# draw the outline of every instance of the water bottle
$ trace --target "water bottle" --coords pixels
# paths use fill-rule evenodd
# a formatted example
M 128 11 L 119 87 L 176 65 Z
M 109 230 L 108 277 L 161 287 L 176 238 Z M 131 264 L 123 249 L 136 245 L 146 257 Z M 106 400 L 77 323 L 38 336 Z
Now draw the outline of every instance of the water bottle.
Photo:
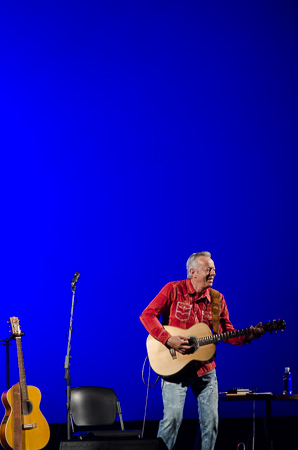
M 290 367 L 285 367 L 285 369 L 283 377 L 283 394 L 286 395 L 292 395 L 292 375 L 290 371 Z

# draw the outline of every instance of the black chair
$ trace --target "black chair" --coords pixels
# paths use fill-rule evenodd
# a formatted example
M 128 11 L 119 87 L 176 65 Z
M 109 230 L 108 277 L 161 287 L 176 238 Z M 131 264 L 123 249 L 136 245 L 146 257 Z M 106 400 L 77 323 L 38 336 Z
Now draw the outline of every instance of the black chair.
M 70 411 L 73 435 L 73 438 L 84 439 L 96 439 L 141 438 L 141 430 L 125 430 L 121 410 L 120 403 L 113 389 L 93 386 L 84 386 L 80 387 L 71 388 L 70 393 Z M 119 417 L 120 429 L 115 429 L 117 413 Z M 83 429 L 76 431 L 77 427 L 83 427 Z

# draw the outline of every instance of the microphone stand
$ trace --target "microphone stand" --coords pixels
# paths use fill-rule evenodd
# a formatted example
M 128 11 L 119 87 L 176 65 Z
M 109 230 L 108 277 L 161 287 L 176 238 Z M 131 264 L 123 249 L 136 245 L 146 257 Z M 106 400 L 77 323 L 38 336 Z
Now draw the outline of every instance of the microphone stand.
M 72 288 L 72 303 L 70 317 L 70 325 L 68 335 L 68 341 L 67 354 L 66 354 L 64 366 L 65 370 L 65 374 L 64 379 L 66 380 L 67 388 L 67 404 L 66 402 L 67 410 L 67 440 L 71 440 L 71 426 L 70 403 L 70 390 L 71 380 L 69 367 L 70 365 L 70 352 L 71 332 L 73 331 L 72 327 L 73 319 L 73 313 L 75 294 L 75 285 L 74 285 L 70 288 Z

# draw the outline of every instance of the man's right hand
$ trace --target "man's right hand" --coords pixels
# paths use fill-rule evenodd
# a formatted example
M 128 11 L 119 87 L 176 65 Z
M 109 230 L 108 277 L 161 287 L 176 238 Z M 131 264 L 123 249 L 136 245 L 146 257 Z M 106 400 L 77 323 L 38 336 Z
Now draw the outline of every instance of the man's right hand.
M 194 346 L 190 345 L 188 339 L 182 336 L 172 336 L 167 340 L 166 344 L 169 348 L 173 348 L 174 349 L 183 355 L 189 353 L 189 350 Z

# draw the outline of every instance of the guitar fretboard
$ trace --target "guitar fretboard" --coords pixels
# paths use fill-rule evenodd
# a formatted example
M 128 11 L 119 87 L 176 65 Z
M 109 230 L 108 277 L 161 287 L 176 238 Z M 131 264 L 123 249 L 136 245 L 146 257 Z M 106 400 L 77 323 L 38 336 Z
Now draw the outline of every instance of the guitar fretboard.
M 16 337 L 17 354 L 18 360 L 19 374 L 21 393 L 22 404 L 23 414 L 28 414 L 28 409 L 27 405 L 28 397 L 28 393 L 26 379 L 25 372 L 23 355 L 21 337 Z
M 201 338 L 198 339 L 199 345 L 200 346 L 202 346 L 210 344 L 216 344 L 220 341 L 224 341 L 228 339 L 245 335 L 247 335 L 249 328 L 245 328 L 245 329 L 236 330 L 213 335 Z

